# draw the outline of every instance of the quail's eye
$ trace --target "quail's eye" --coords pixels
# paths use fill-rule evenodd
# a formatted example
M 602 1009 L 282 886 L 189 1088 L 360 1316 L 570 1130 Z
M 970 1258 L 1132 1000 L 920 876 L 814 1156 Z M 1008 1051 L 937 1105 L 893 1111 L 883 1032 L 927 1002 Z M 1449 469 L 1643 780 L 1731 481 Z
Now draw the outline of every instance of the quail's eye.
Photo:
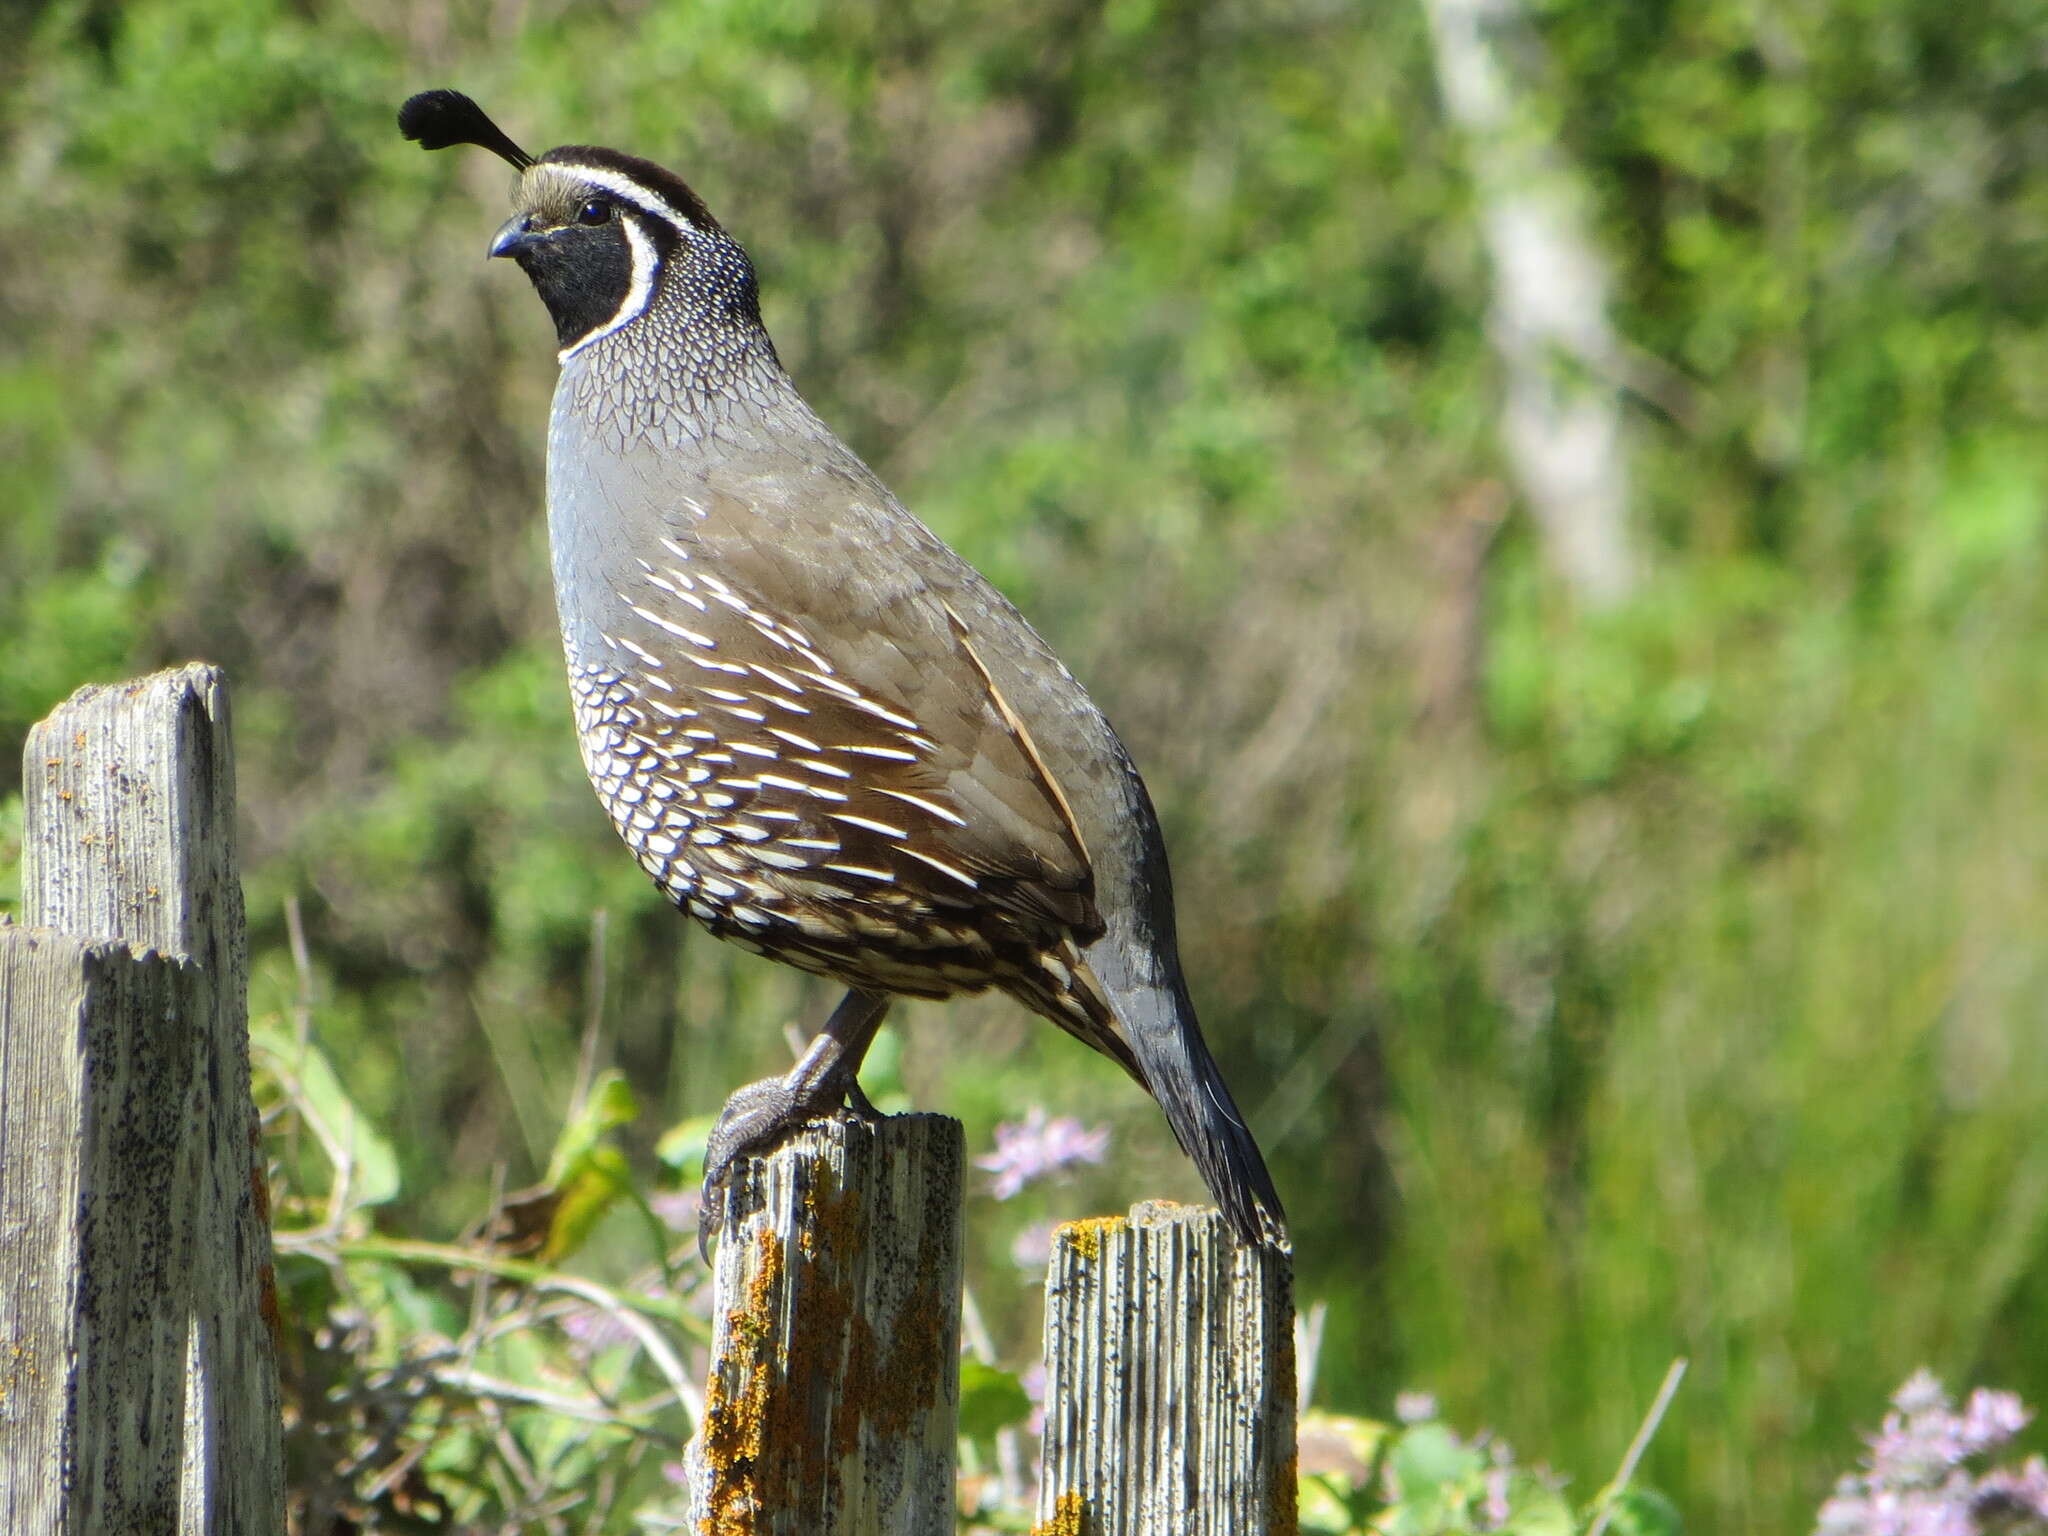
M 613 205 L 610 200 L 602 198 L 593 198 L 582 205 L 577 214 L 577 222 L 583 225 L 592 226 L 604 224 L 612 217 Z

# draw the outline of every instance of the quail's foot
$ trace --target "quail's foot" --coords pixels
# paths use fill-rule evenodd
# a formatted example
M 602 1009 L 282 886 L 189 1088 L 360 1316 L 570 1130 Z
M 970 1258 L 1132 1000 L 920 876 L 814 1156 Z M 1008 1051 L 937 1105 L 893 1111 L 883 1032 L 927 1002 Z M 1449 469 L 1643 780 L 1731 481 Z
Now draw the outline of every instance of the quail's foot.
M 764 1151 L 798 1129 L 809 1115 L 786 1078 L 776 1077 L 744 1085 L 729 1097 L 714 1125 L 706 1146 L 704 1182 L 699 1206 L 698 1253 L 708 1261 L 710 1236 L 724 1223 L 726 1186 L 736 1162 L 749 1155 Z
M 858 1066 L 887 1007 L 887 1000 L 854 991 L 842 1002 L 799 1062 L 784 1076 L 747 1084 L 732 1095 L 721 1111 L 707 1142 L 705 1175 L 699 1213 L 699 1253 L 708 1260 L 709 1238 L 723 1225 L 730 1174 L 741 1159 L 767 1151 L 813 1119 L 847 1104 L 852 1113 L 869 1122 L 881 1118 L 857 1081 Z
M 837 1092 L 821 1088 L 806 1099 L 793 1088 L 789 1077 L 767 1079 L 744 1085 L 730 1096 L 717 1118 L 707 1143 L 704 1180 L 699 1210 L 699 1254 L 708 1261 L 709 1240 L 723 1223 L 729 1182 L 736 1165 L 747 1157 L 763 1154 L 812 1121 L 844 1106 L 844 1111 L 870 1123 L 883 1118 L 851 1076 Z

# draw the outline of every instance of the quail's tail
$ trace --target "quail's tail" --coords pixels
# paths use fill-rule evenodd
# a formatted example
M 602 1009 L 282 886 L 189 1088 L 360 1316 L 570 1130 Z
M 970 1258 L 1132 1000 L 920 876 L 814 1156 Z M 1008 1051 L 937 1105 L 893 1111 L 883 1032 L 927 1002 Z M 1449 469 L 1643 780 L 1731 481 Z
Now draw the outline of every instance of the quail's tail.
M 1160 1105 L 1179 1144 L 1196 1165 L 1234 1232 L 1246 1243 L 1280 1246 L 1287 1242 L 1284 1211 L 1257 1144 L 1236 1105 L 1205 1042 L 1184 983 L 1177 975 L 1159 983 L 1141 983 L 1113 989 L 1085 966 L 1076 977 L 1075 992 L 1100 1032 L 1121 1038 L 1130 1051 L 1108 1051 L 1122 1061 L 1134 1054 L 1143 1082 Z

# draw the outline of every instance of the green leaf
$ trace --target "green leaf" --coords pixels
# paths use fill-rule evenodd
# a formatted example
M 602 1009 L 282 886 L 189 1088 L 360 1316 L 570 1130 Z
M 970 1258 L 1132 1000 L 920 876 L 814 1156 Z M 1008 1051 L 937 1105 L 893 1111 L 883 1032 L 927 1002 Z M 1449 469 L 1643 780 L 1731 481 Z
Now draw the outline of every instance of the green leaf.
M 1479 1452 L 1459 1442 L 1453 1433 L 1442 1424 L 1431 1422 L 1416 1425 L 1402 1434 L 1392 1450 L 1389 1464 L 1401 1502 L 1406 1502 L 1441 1491 L 1451 1484 L 1476 1475 L 1485 1465 Z
M 580 1160 L 589 1155 L 610 1131 L 631 1123 L 639 1114 L 638 1100 L 620 1072 L 609 1068 L 595 1080 L 578 1113 L 565 1124 L 552 1153 L 545 1183 L 561 1184 L 572 1177 Z
M 701 1178 L 708 1139 L 715 1122 L 714 1116 L 699 1116 L 680 1121 L 661 1137 L 656 1146 L 656 1155 L 663 1164 L 676 1172 L 685 1182 Z
M 581 1248 L 604 1215 L 620 1198 L 633 1194 L 630 1165 L 619 1148 L 599 1145 L 586 1150 L 569 1176 L 560 1186 L 560 1197 L 550 1220 L 548 1235 L 540 1255 L 543 1262 L 558 1263 Z
M 1604 1502 L 1609 1515 L 1607 1529 L 1614 1536 L 1683 1536 L 1684 1523 L 1677 1506 L 1661 1493 L 1649 1488 L 1630 1486 L 1609 1495 Z
M 967 1355 L 961 1362 L 959 1410 L 959 1432 L 970 1439 L 989 1440 L 1000 1430 L 1024 1421 L 1030 1413 L 1031 1403 L 1020 1379 L 1011 1373 Z
M 352 1209 L 387 1203 L 400 1192 L 399 1161 L 390 1143 L 361 1115 L 324 1053 L 311 1042 L 299 1042 L 272 1021 L 251 1024 L 251 1052 L 276 1081 L 320 1143 L 338 1179 L 347 1176 L 347 1206 Z
M 21 897 L 20 886 L 20 864 L 24 806 L 20 795 L 0 796 L 0 909 L 18 911 Z
M 391 1361 L 426 1339 L 457 1337 L 464 1326 L 464 1313 L 443 1292 L 417 1282 L 402 1265 L 373 1260 L 348 1262 L 346 1271 L 356 1299 L 373 1324 L 377 1341 L 374 1358 Z
M 1303 1415 L 1298 1428 L 1304 1469 L 1299 1484 L 1299 1521 L 1303 1530 L 1329 1536 L 1346 1536 L 1365 1529 L 1370 1516 L 1381 1504 L 1381 1482 L 1377 1471 L 1396 1433 L 1388 1425 L 1374 1420 L 1313 1410 Z
M 1348 1480 L 1329 1473 L 1311 1473 L 1300 1478 L 1298 1488 L 1298 1524 L 1301 1531 L 1317 1536 L 1346 1536 L 1363 1525 L 1360 1513 L 1354 1506 L 1357 1497 Z
M 1511 1513 L 1506 1528 L 1520 1536 L 1573 1536 L 1580 1528 L 1569 1502 L 1551 1483 L 1529 1472 L 1518 1469 L 1510 1473 L 1508 1483 L 1508 1500 Z
M 659 1228 L 634 1182 L 631 1167 L 623 1152 L 607 1140 L 611 1132 L 633 1122 L 641 1112 L 638 1099 L 620 1072 L 610 1069 L 598 1076 L 575 1116 L 565 1124 L 551 1156 L 546 1183 L 557 1194 L 541 1256 L 545 1262 L 558 1262 L 580 1249 L 612 1206 L 622 1198 L 631 1198 L 659 1233 Z

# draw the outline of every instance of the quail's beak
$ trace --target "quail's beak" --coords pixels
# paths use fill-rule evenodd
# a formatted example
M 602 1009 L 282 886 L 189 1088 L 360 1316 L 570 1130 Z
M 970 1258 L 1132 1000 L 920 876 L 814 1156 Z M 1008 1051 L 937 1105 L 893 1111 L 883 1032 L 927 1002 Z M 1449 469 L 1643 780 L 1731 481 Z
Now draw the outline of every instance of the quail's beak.
M 543 237 L 535 231 L 533 217 L 527 214 L 519 214 L 508 220 L 496 233 L 487 251 L 487 257 L 510 257 L 538 243 Z

